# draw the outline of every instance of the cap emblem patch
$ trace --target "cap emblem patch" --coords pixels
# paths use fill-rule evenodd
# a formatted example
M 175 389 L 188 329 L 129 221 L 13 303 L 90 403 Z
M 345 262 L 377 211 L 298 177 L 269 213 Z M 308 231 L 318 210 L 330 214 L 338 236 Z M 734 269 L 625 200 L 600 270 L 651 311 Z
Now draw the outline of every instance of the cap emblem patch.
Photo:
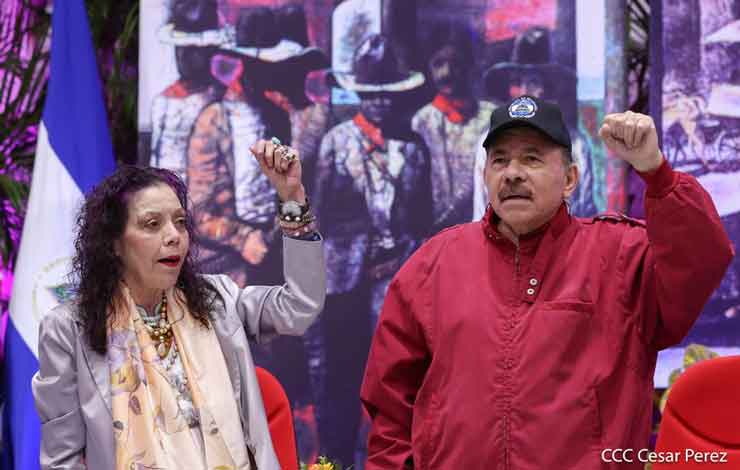
M 515 99 L 509 106 L 508 111 L 510 118 L 526 118 L 524 119 L 532 118 L 537 113 L 537 104 L 529 97 L 526 96 Z

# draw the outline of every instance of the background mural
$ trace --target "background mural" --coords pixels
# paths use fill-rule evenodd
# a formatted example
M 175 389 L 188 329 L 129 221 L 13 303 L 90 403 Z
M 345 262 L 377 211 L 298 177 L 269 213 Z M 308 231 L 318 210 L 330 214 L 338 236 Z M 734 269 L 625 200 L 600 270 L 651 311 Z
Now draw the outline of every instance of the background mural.
M 281 282 L 281 243 L 274 221 L 277 200 L 246 150 L 255 139 L 274 136 L 300 149 L 310 199 L 325 239 L 329 273 L 327 306 L 320 319 L 303 338 L 283 339 L 253 347 L 259 363 L 277 374 L 293 403 L 301 458 L 308 462 L 320 453 L 362 469 L 367 425 L 357 398 L 369 344 L 389 279 L 419 244 L 442 228 L 480 218 L 487 198 L 482 182 L 482 139 L 492 110 L 513 96 L 526 93 L 558 101 L 564 109 L 581 175 L 580 189 L 570 202 L 571 212 L 585 217 L 607 209 L 607 158 L 596 134 L 605 111 L 606 11 L 603 1 L 567 0 L 314 0 L 305 2 L 256 0 L 152 0 L 141 4 L 141 28 L 139 118 L 141 162 L 175 170 L 188 182 L 195 211 L 202 261 L 207 271 L 229 273 L 243 285 Z
M 737 248 L 740 244 L 740 115 L 740 0 L 670 0 L 662 5 L 662 14 L 654 11 L 652 44 L 656 48 L 651 108 L 661 125 L 664 152 L 674 168 L 693 174 L 711 195 L 729 235 Z M 684 344 L 697 343 L 707 346 L 721 354 L 740 354 L 740 258 L 736 256 L 719 288 L 712 297 Z M 656 385 L 665 385 L 670 371 L 680 367 L 683 354 L 682 347 L 661 352 L 656 376 Z M 655 1 L 650 7 L 661 8 Z

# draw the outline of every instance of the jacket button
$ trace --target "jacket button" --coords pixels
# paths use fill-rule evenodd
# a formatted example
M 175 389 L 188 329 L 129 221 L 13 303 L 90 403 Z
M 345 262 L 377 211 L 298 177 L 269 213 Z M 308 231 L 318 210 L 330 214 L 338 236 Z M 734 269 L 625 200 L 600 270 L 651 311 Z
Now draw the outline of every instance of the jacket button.
M 538 280 L 535 278 L 531 278 L 529 281 L 530 285 L 532 286 L 536 286 L 538 284 Z
M 536 291 L 532 288 L 528 288 L 530 289 L 526 289 L 528 290 L 526 291 L 528 295 L 533 295 L 535 292 Z

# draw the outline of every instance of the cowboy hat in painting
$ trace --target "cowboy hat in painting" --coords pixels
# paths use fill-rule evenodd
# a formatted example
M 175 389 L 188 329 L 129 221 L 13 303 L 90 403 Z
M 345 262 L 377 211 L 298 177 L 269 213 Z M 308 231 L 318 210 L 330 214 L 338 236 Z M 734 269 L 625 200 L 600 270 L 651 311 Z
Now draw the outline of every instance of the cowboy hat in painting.
M 234 42 L 223 49 L 267 63 L 292 62 L 298 67 L 313 70 L 328 67 L 328 60 L 324 52 L 315 47 L 307 47 L 295 41 L 286 38 L 287 33 L 281 30 L 279 19 L 271 9 L 264 7 L 242 9 L 239 14 L 235 29 Z
M 172 6 L 170 21 L 159 29 L 158 35 L 159 41 L 176 46 L 217 46 L 227 43 L 231 34 L 228 29 L 220 28 L 218 18 L 217 4 L 215 0 L 176 0 Z
M 353 59 L 351 72 L 332 72 L 329 77 L 341 88 L 359 93 L 398 92 L 406 92 L 417 88 L 424 84 L 424 76 L 420 72 L 403 70 L 395 53 L 389 41 L 384 35 L 375 34 L 368 37 L 356 50 Z
M 511 57 L 509 61 L 498 63 L 492 66 L 485 71 L 483 76 L 485 89 L 490 96 L 500 101 L 507 101 L 511 98 L 509 94 L 510 79 L 534 74 L 540 76 L 546 89 L 562 85 L 563 81 L 576 79 L 575 73 L 567 67 L 552 61 L 552 54 L 550 32 L 546 27 L 532 27 L 520 34 L 515 39 Z

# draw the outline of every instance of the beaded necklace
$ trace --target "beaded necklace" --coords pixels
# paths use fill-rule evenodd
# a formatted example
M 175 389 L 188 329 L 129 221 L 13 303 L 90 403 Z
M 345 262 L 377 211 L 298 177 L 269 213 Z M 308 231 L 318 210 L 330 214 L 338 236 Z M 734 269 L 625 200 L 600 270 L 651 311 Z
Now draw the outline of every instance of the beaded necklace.
M 144 321 L 148 333 L 150 337 L 155 344 L 157 353 L 162 360 L 168 355 L 169 351 L 173 344 L 172 325 L 168 320 L 167 313 L 167 300 L 166 293 L 163 293 L 158 317 L 148 321 Z

